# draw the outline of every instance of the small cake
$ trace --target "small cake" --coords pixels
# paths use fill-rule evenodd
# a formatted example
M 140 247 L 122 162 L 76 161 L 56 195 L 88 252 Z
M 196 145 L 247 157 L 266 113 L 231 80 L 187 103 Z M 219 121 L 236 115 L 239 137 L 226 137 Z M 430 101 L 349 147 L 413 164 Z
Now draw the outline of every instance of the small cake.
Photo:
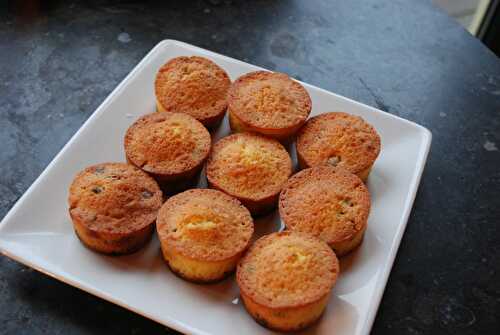
M 157 110 L 160 112 L 180 112 L 188 114 L 199 120 L 202 124 L 209 128 L 215 127 L 223 118 L 227 108 L 227 92 L 230 86 L 231 82 L 226 72 L 215 63 L 205 58 L 196 56 L 188 57 L 183 56 L 172 59 L 162 66 L 158 71 L 155 82 L 155 91 L 157 103 Z
M 296 145 L 297 157 L 301 168 L 307 168 L 324 164 L 342 167 L 357 175 L 365 182 L 376 159 L 379 154 L 381 146 L 381 141 L 379 136 L 374 128 L 360 117 L 341 112 L 331 112 L 316 116 L 310 119 L 298 133 Z
M 336 256 L 326 243 L 309 235 L 297 232 L 285 231 L 264 236 L 254 243 L 238 265 L 237 270 L 237 281 L 242 299 L 249 314 L 259 323 L 268 328 L 280 331 L 298 331 L 315 322 L 322 314 L 329 300 L 331 291 L 337 279 L 339 272 L 339 264 Z
M 237 133 L 226 137 L 218 141 L 213 147 L 207 163 L 206 173 L 209 185 L 239 199 L 254 215 L 262 214 L 276 207 L 279 194 L 284 184 L 291 174 L 292 170 L 292 163 L 289 154 L 278 141 L 258 135 L 249 133 Z
M 228 109 L 230 125 L 233 131 L 238 132 L 247 131 L 259 133 L 286 142 L 303 125 L 311 111 L 312 103 L 309 95 L 302 85 L 290 78 L 286 74 L 261 71 L 249 73 L 240 77 L 230 86 L 228 97 Z
M 342 168 L 336 168 L 326 165 L 303 170 L 290 178 L 280 194 L 279 207 L 280 216 L 287 229 L 307 233 L 319 238 L 328 243 L 338 256 L 347 254 L 361 243 L 366 229 L 370 208 L 370 195 L 367 188 L 359 177 Z
M 201 123 L 189 115 L 180 113 L 157 112 L 143 116 L 130 126 L 125 135 L 124 144 L 127 161 L 153 176 L 167 192 L 176 191 L 192 184 L 197 178 L 209 153 L 211 144 L 211 138 L 209 133 Z
M 219 191 L 210 189 L 192 189 L 171 197 L 162 207 L 157 218 L 157 229 L 164 258 L 173 272 L 188 280 L 196 282 L 211 282 L 220 280 L 233 272 L 239 259 L 248 246 L 254 230 L 251 216 L 248 210 L 236 199 Z
M 104 163 L 88 167 L 76 175 L 69 189 L 69 212 L 77 235 L 83 244 L 96 251 L 109 254 L 126 254 L 137 250 L 149 241 L 153 231 L 153 226 L 158 212 L 162 204 L 162 193 L 155 180 L 139 169 L 131 165 L 123 163 Z

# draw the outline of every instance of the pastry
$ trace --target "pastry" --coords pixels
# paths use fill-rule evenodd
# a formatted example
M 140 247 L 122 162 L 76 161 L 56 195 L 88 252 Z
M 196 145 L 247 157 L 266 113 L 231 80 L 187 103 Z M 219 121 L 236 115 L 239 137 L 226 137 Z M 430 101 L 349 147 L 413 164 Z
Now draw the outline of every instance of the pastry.
M 228 110 L 230 125 L 233 131 L 238 132 L 246 131 L 259 133 L 279 140 L 286 143 L 305 122 L 311 111 L 312 103 L 308 93 L 300 83 L 289 78 L 286 74 L 261 71 L 246 74 L 238 78 L 230 87 L 228 97 Z
M 180 113 L 157 112 L 143 116 L 130 126 L 125 135 L 124 145 L 127 161 L 153 176 L 168 194 L 190 186 L 196 181 L 210 150 L 211 142 L 210 134 L 201 123 L 189 115 Z
M 173 272 L 188 280 L 196 282 L 213 282 L 224 278 L 234 270 L 238 261 L 248 245 L 253 232 L 253 221 L 248 210 L 236 199 L 220 191 L 209 189 L 191 189 L 169 198 L 160 210 L 157 221 L 157 229 L 164 258 Z
M 212 128 L 218 125 L 223 118 L 227 108 L 227 92 L 231 83 L 228 75 L 223 69 L 213 62 L 205 58 L 196 56 L 188 57 L 182 56 L 170 60 L 160 68 L 157 74 L 155 82 L 155 90 L 157 105 L 157 111 L 162 112 L 179 112 L 188 114 L 199 120 L 202 124 L 208 128 Z
M 262 214 L 276 207 L 278 197 L 282 187 L 291 174 L 292 170 L 292 163 L 289 154 L 278 141 L 258 135 L 249 133 L 238 133 L 223 138 L 215 144 L 207 162 L 207 177 L 209 185 L 239 199 L 254 215 Z
M 366 180 L 376 159 L 379 154 L 381 146 L 381 141 L 379 136 L 375 129 L 360 117 L 341 112 L 332 112 L 319 115 L 310 119 L 298 133 L 296 145 L 297 157 L 301 168 L 307 168 L 319 165 L 325 164 L 342 167 L 357 175 L 364 181 Z
M 88 167 L 76 175 L 69 189 L 69 212 L 77 235 L 83 244 L 96 251 L 109 254 L 125 254 L 135 251 L 144 245 L 151 237 L 158 210 L 162 204 L 162 193 L 155 180 L 139 169 L 131 165 L 123 163 L 104 163 Z
M 237 272 L 237 281 L 242 299 L 249 314 L 259 323 L 268 328 L 280 331 L 298 331 L 314 323 L 322 314 L 329 300 L 331 291 L 337 279 L 339 272 L 339 264 L 336 256 L 326 243 L 307 234 L 289 231 L 285 231 L 264 236 L 254 243 L 238 265 Z
M 367 188 L 360 178 L 344 169 L 324 165 L 303 170 L 291 177 L 288 181 L 280 194 L 279 207 L 280 216 L 287 229 L 307 233 L 319 238 L 328 243 L 339 257 L 346 254 L 361 244 L 366 229 L 370 208 L 370 195 Z

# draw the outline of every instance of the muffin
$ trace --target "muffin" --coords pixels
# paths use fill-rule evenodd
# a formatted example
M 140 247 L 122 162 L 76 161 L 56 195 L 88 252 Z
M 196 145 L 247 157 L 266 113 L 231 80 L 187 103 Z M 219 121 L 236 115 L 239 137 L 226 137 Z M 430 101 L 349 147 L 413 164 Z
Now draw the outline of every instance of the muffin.
M 153 231 L 153 226 L 158 212 L 162 204 L 162 193 L 155 180 L 136 167 L 123 163 L 103 163 L 88 167 L 76 175 L 69 189 L 69 212 L 77 235 L 83 244 L 96 251 L 108 254 L 126 254 L 137 250 L 149 241 Z
M 239 199 L 254 215 L 262 214 L 276 207 L 277 200 L 282 187 L 291 174 L 292 170 L 292 163 L 289 154 L 278 141 L 258 135 L 249 133 L 238 133 L 226 137 L 218 141 L 213 147 L 207 163 L 206 173 L 209 185 Z
M 295 331 L 303 329 L 316 321 L 321 315 L 329 300 L 330 294 L 339 273 L 339 264 L 337 258 L 327 244 L 309 235 L 297 232 L 285 231 L 264 236 L 254 243 L 238 265 L 237 270 L 237 281 L 242 299 L 249 314 L 259 323 L 268 328 L 280 331 Z
M 230 86 L 231 82 L 226 72 L 215 63 L 205 58 L 196 56 L 190 57 L 178 57 L 170 60 L 160 68 L 156 76 L 155 85 L 155 90 L 158 112 L 179 112 L 188 114 L 195 118 L 208 128 L 212 128 L 219 124 L 223 118 L 227 108 L 227 92 Z
M 259 133 L 283 141 L 287 141 L 303 125 L 311 111 L 312 103 L 309 95 L 302 85 L 290 78 L 286 74 L 261 71 L 249 73 L 240 77 L 230 86 L 228 97 L 228 109 L 230 125 L 233 131 L 237 132 L 248 131 Z
M 344 169 L 325 165 L 303 170 L 290 178 L 280 194 L 279 207 L 280 216 L 287 229 L 307 233 L 319 238 L 326 242 L 335 252 L 339 256 L 347 254 L 361 243 L 366 229 L 370 208 L 370 194 L 360 178 Z
M 298 133 L 296 145 L 297 157 L 301 168 L 307 168 L 324 164 L 342 167 L 357 175 L 365 182 L 376 159 L 379 154 L 381 146 L 381 141 L 379 136 L 374 128 L 360 117 L 341 112 L 332 112 L 319 115 L 310 119 Z
M 157 229 L 164 258 L 173 272 L 185 279 L 196 282 L 213 282 L 224 278 L 234 270 L 238 261 L 248 245 L 254 230 L 252 219 L 248 210 L 236 199 L 219 191 L 210 189 L 192 189 L 171 197 L 162 207 L 157 218 Z
M 156 179 L 167 193 L 174 192 L 190 186 L 196 181 L 210 150 L 211 142 L 210 134 L 200 122 L 187 114 L 162 112 L 149 114 L 140 118 L 127 130 L 124 141 L 125 153 L 128 162 L 148 173 Z

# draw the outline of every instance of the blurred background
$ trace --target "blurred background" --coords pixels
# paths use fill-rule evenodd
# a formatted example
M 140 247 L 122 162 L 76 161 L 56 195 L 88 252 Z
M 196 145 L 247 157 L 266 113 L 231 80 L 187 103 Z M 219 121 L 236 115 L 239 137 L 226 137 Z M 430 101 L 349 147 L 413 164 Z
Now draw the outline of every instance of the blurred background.
M 473 35 L 480 39 L 493 51 L 499 56 L 500 54 L 500 11 L 499 0 L 432 0 L 436 5 L 446 11 L 449 15 L 455 19 L 466 29 Z
M 500 54 L 500 0 L 430 0 L 437 6 L 446 12 L 463 26 L 468 31 L 479 39 L 494 52 L 498 57 Z M 19 19 L 28 21 L 36 18 L 46 11 L 54 8 L 65 3 L 63 0 L 11 0 L 9 1 L 0 1 L 0 12 L 13 14 Z M 141 2 L 155 2 L 150 0 L 142 1 L 120 0 L 87 0 L 82 2 L 88 5 L 98 5 Z M 231 0 L 204 0 L 209 5 L 217 5 L 222 3 L 231 2 Z
M 435 4 L 445 10 L 448 14 L 454 18 L 472 34 L 476 35 L 484 18 L 489 6 L 494 1 L 488 0 L 433 0 Z
M 500 57 L 500 5 L 499 7 L 500 0 L 432 0 L 434 4 L 443 9 L 473 35 L 480 39 L 485 44 Z

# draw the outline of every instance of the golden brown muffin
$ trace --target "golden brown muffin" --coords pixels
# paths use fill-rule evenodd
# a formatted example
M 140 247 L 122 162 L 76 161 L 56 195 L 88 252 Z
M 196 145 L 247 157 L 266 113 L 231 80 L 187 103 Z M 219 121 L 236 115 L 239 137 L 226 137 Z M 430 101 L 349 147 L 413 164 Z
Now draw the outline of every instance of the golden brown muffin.
M 276 205 L 280 190 L 291 174 L 292 170 L 291 158 L 286 150 L 278 141 L 255 134 L 247 133 L 238 133 L 226 137 L 218 141 L 213 147 L 207 163 L 207 178 L 210 186 L 220 190 L 239 199 L 254 215 L 261 214 L 273 209 Z
M 338 256 L 347 254 L 361 243 L 366 229 L 370 208 L 370 194 L 360 178 L 344 169 L 325 165 L 303 170 L 290 178 L 280 194 L 279 207 L 280 216 L 287 229 L 307 233 L 319 238 L 328 243 Z
M 211 142 L 210 134 L 200 122 L 186 114 L 161 112 L 163 113 L 152 113 L 139 118 L 126 132 L 124 144 L 127 161 L 153 176 L 165 190 L 175 191 L 185 186 L 187 182 L 194 181 L 201 170 L 210 150 Z
M 296 147 L 298 160 L 301 168 L 307 168 L 324 164 L 342 167 L 357 175 L 365 182 L 372 168 L 372 166 L 379 154 L 381 146 L 381 141 L 379 136 L 375 129 L 360 117 L 341 112 L 330 112 L 311 118 L 298 133 Z
M 286 74 L 261 71 L 249 73 L 240 77 L 230 86 L 228 97 L 228 109 L 230 124 L 233 131 L 238 132 L 246 131 L 255 132 L 284 141 L 288 140 L 305 122 L 312 108 L 312 103 L 309 95 L 302 85 L 290 78 Z
M 69 212 L 74 225 L 75 232 L 85 246 L 96 251 L 111 254 L 125 254 L 135 251 L 144 245 L 151 237 L 157 213 L 162 204 L 162 193 L 155 180 L 139 169 L 131 165 L 123 163 L 103 163 L 86 168 L 75 176 L 69 190 Z
M 285 231 L 264 236 L 254 243 L 238 265 L 237 270 L 237 281 L 245 307 L 255 320 L 266 327 L 280 331 L 296 331 L 304 328 L 315 322 L 321 315 L 327 304 L 333 287 L 339 273 L 339 264 L 337 258 L 327 244 L 309 235 L 297 232 Z
M 157 110 L 160 112 L 179 112 L 186 113 L 192 116 L 209 128 L 214 127 L 220 123 L 227 109 L 227 92 L 231 83 L 229 77 L 225 71 L 213 62 L 205 58 L 196 56 L 188 57 L 183 56 L 172 59 L 162 66 L 158 71 L 155 82 L 155 91 L 157 102 Z
M 162 207 L 157 218 L 157 229 L 164 258 L 168 263 L 173 272 L 188 280 L 196 282 L 212 282 L 222 279 L 234 270 L 238 261 L 248 245 L 253 232 L 253 221 L 248 210 L 236 199 L 217 190 L 205 189 L 192 189 L 171 197 Z

